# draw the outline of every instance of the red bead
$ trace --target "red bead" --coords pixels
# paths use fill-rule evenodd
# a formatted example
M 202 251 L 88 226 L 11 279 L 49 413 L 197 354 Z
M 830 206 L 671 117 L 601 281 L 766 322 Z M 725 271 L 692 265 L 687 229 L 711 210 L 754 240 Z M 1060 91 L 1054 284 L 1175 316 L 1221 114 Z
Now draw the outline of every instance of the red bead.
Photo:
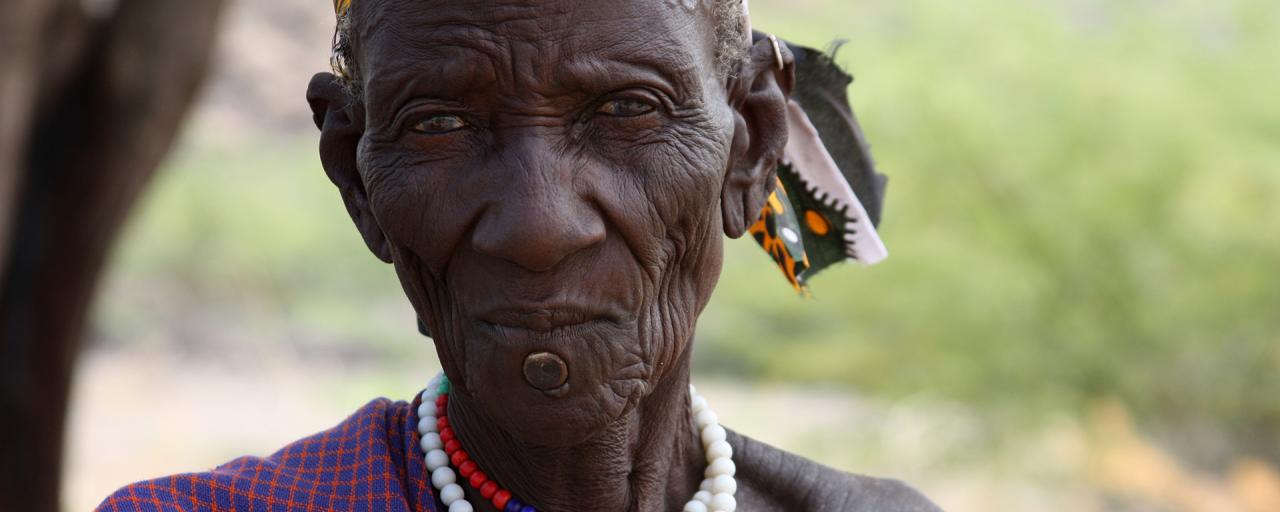
M 444 448 L 445 452 L 451 456 L 456 452 L 460 450 L 461 448 L 460 444 L 457 439 L 452 439 L 444 444 Z
M 462 463 L 470 460 L 469 456 L 465 450 L 460 449 L 450 455 L 450 459 L 454 466 L 461 466 Z
M 470 460 L 466 460 L 461 464 L 459 466 L 459 473 L 462 478 L 469 479 L 476 471 L 477 467 L 474 461 Z M 476 487 L 473 483 L 472 487 Z
M 492 498 L 492 502 L 499 510 L 504 509 L 507 503 L 511 498 L 511 493 L 504 489 L 503 489 L 496 492 Z
M 455 438 L 454 434 L 451 428 L 443 428 L 440 432 L 441 439 L 446 442 L 456 439 Z
M 438 395 L 436 399 L 435 403 L 437 407 L 444 407 L 447 403 L 447 395 Z
M 437 425 L 438 429 L 443 430 L 450 427 L 450 424 L 447 416 L 440 416 L 437 420 Z
M 489 482 L 487 475 L 476 467 L 476 468 L 469 478 L 469 482 L 474 489 L 482 489 L 485 484 Z M 474 465 L 474 461 L 467 461 L 469 462 Z
M 485 499 L 491 499 L 499 489 L 496 483 L 492 481 L 487 481 L 482 484 L 479 490 L 480 490 L 481 496 Z
M 443 406 L 437 406 L 436 409 L 436 416 L 439 417 L 447 417 L 447 407 Z

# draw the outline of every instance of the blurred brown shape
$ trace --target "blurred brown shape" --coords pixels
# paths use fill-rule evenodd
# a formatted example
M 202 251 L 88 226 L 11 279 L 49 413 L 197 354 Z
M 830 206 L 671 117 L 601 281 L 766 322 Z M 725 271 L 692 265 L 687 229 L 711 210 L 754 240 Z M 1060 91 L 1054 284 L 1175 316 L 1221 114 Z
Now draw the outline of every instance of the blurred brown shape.
M 96 280 L 126 215 L 167 151 L 205 73 L 223 0 L 121 0 L 114 2 L 71 0 L 17 0 L 7 3 L 0 21 L 0 180 L 0 330 L 0 437 L 6 444 L 0 452 L 0 510 L 57 511 L 65 413 L 72 373 Z
M 1111 400 L 1098 405 L 1091 414 L 1092 449 L 1092 476 L 1102 488 L 1119 495 L 1134 497 L 1145 503 L 1157 504 L 1172 510 L 1195 512 L 1272 512 L 1280 510 L 1280 475 L 1274 467 L 1260 460 L 1246 459 L 1239 461 L 1225 482 L 1189 467 L 1154 443 L 1144 438 L 1136 428 L 1129 412 L 1119 401 Z

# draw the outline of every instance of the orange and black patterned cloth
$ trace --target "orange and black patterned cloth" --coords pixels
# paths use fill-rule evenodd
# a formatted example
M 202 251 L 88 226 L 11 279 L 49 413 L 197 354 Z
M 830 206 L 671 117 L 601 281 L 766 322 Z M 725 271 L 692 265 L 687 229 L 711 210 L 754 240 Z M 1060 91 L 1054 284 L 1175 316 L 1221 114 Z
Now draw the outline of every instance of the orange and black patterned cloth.
M 807 280 L 828 267 L 846 261 L 874 264 L 887 257 L 887 251 L 877 232 L 887 178 L 877 172 L 864 136 L 851 107 L 847 92 L 853 78 L 837 65 L 831 55 L 835 51 L 825 52 L 780 41 L 789 48 L 796 60 L 796 81 L 787 115 L 789 137 L 782 162 L 778 165 L 774 190 L 760 216 L 748 231 L 773 259 L 795 290 L 807 293 Z M 753 40 L 759 41 L 768 36 L 754 31 Z
M 207 472 L 181 474 L 132 484 L 115 492 L 97 508 L 97 512 L 202 512 L 247 511 L 435 512 L 445 509 L 436 500 L 417 440 L 417 403 L 395 402 L 382 398 L 371 402 L 333 428 L 292 443 L 268 457 L 241 457 Z

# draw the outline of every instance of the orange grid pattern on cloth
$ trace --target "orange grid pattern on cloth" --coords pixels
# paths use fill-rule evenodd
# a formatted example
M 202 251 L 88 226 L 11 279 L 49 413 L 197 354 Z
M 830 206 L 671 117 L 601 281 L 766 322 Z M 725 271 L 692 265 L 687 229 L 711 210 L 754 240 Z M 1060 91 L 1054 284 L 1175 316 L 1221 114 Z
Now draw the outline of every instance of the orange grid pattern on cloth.
M 380 398 L 371 402 L 333 428 L 292 443 L 268 457 L 241 457 L 207 472 L 180 474 L 128 485 L 112 494 L 95 510 L 102 512 L 340 511 L 347 512 L 437 512 L 440 508 L 429 483 L 425 465 L 416 447 L 417 399 L 412 404 Z

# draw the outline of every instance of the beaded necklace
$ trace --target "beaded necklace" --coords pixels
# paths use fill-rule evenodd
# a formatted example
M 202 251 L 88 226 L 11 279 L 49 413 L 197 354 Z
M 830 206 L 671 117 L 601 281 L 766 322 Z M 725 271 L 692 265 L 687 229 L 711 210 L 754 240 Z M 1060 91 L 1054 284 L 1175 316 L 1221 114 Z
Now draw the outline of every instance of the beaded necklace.
M 499 510 L 506 512 L 536 512 L 536 508 L 513 496 L 510 491 L 502 487 L 484 473 L 461 446 L 449 423 L 447 412 L 449 381 L 443 374 L 437 374 L 422 393 L 418 414 L 419 442 L 432 483 L 449 512 L 474 512 L 474 506 L 465 499 L 463 488 L 457 483 L 459 475 Z M 708 464 L 700 488 L 685 505 L 684 512 L 735 512 L 737 504 L 734 495 L 737 489 L 735 477 L 736 467 L 732 460 L 732 449 L 726 439 L 727 432 L 719 423 L 717 415 L 707 407 L 706 400 L 690 385 L 690 405 L 701 439 Z

